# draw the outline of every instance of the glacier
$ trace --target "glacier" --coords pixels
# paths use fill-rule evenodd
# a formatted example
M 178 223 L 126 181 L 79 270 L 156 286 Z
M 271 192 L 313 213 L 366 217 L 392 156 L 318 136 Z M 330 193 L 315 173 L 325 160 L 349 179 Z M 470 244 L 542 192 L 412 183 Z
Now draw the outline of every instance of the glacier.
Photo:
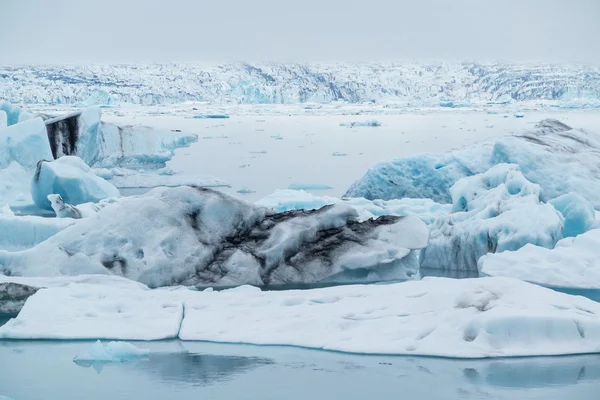
M 450 187 L 462 178 L 485 172 L 493 166 L 500 163 L 517 164 L 526 179 L 541 186 L 540 200 L 547 201 L 570 192 L 576 193 L 592 203 L 595 209 L 600 208 L 600 136 L 594 133 L 579 129 L 574 129 L 557 120 L 547 119 L 537 124 L 534 129 L 520 134 L 476 143 L 444 154 L 421 154 L 379 163 L 367 171 L 365 175 L 347 190 L 345 197 L 363 197 L 368 199 L 429 198 L 440 203 L 451 203 Z
M 420 258 L 421 267 L 436 269 L 477 271 L 477 260 L 485 254 L 518 249 L 526 244 L 531 243 L 552 249 L 558 240 L 563 239 L 564 216 L 551 205 L 540 202 L 540 186 L 529 182 L 523 175 L 517 165 L 499 164 L 484 173 L 461 179 L 450 188 L 453 206 L 451 214 L 439 218 L 429 226 L 430 238 L 428 246 L 421 251 Z
M 539 63 L 520 64 L 516 63 L 431 62 L 425 63 L 255 63 L 194 64 L 190 63 L 118 65 L 5 66 L 0 68 L 0 92 L 5 100 L 21 104 L 71 104 L 116 106 L 127 103 L 146 105 L 182 103 L 188 101 L 230 104 L 363 103 L 397 103 L 412 106 L 452 107 L 479 104 L 515 103 L 529 101 L 540 102 L 555 101 L 559 106 L 600 107 L 600 69 L 594 66 Z
M 0 339 L 68 339 L 157 340 L 173 338 L 191 340 L 268 345 L 287 345 L 346 352 L 372 354 L 418 355 L 470 358 L 600 353 L 600 304 L 579 296 L 572 296 L 514 279 L 488 277 L 462 280 L 435 278 L 384 285 L 355 285 L 305 290 L 267 291 L 249 287 L 220 291 L 197 291 L 184 288 L 171 289 L 121 288 L 108 285 L 76 284 L 39 290 L 28 299 L 18 316 L 0 327 Z
M 600 289 L 600 229 L 592 229 L 578 236 L 566 238 L 558 242 L 554 248 L 550 249 L 529 244 L 515 251 L 509 251 L 499 254 L 489 254 L 481 258 L 478 263 L 479 269 L 485 274 L 493 276 L 508 276 L 552 287 L 567 288 Z
M 419 218 L 386 216 L 359 222 L 357 212 L 351 207 L 339 204 L 312 211 L 292 211 L 281 213 L 266 208 L 258 207 L 213 190 L 189 187 L 157 188 L 143 195 L 123 198 L 56 234 L 33 248 L 19 252 L 0 251 L 0 273 L 16 276 L 46 276 L 92 274 L 114 274 L 133 279 L 154 287 L 178 284 L 228 286 L 248 283 L 258 285 L 291 283 L 373 281 L 406 279 L 417 273 L 418 263 L 416 251 L 426 246 L 428 238 L 427 226 Z
M 60 195 L 64 202 L 76 206 L 85 203 L 97 203 L 103 200 L 120 196 L 119 190 L 110 183 L 92 172 L 90 167 L 81 159 L 75 156 L 63 156 L 53 161 L 39 161 L 31 183 L 31 194 L 34 202 L 39 208 L 52 210 L 52 204 L 48 197 L 53 194 Z

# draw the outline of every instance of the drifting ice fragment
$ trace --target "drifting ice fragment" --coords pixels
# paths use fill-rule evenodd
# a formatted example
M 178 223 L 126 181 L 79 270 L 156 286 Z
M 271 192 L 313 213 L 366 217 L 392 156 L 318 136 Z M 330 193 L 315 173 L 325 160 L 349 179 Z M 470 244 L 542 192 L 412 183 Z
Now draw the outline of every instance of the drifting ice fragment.
M 316 183 L 317 184 L 303 183 L 293 183 L 288 186 L 288 189 L 293 190 L 326 190 L 333 189 L 332 187 L 324 184 L 320 184 Z
M 226 119 L 230 118 L 229 115 L 221 114 L 210 114 L 206 115 L 197 115 L 192 118 L 196 119 Z
M 36 166 L 39 160 L 45 159 L 50 160 L 53 158 L 44 123 L 41 117 L 36 118 L 12 125 L 0 131 L 0 169 L 7 168 L 10 163 L 14 161 L 18 163 L 25 168 L 33 170 Z
M 369 120 L 367 121 L 357 121 L 345 123 L 340 123 L 340 126 L 345 127 L 377 127 L 381 126 L 381 122 L 380 122 L 376 120 Z
M 74 205 L 90 202 L 95 203 L 107 198 L 120 196 L 119 190 L 110 183 L 94 174 L 91 170 L 80 158 L 73 156 L 65 156 L 53 161 L 40 161 L 31 183 L 31 194 L 36 205 L 41 208 L 53 210 L 47 195 L 59 194 L 66 203 Z
M 104 344 L 98 339 L 94 344 L 84 351 L 75 356 L 74 361 L 93 361 L 116 362 L 122 362 L 149 356 L 149 349 L 141 349 L 129 343 L 120 341 L 112 341 Z

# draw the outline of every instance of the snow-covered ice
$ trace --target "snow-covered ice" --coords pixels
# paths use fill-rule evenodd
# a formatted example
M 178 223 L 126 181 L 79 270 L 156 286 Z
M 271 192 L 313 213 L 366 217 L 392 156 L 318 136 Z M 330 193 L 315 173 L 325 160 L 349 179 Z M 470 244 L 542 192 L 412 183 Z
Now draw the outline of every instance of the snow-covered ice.
M 484 172 L 496 164 L 503 163 L 517 164 L 527 179 L 541 186 L 541 200 L 546 201 L 570 192 L 574 192 L 582 196 L 593 204 L 595 208 L 600 208 L 600 136 L 584 130 L 572 128 L 557 120 L 546 119 L 538 124 L 535 128 L 518 135 L 502 137 L 498 139 L 476 143 L 444 154 L 420 154 L 377 164 L 368 171 L 365 176 L 351 186 L 345 195 L 349 197 L 364 197 L 369 199 L 420 198 L 429 198 L 438 202 L 447 203 L 451 201 L 449 188 L 461 178 Z
M 31 183 L 31 192 L 33 200 L 38 207 L 45 209 L 52 209 L 48 195 L 59 194 L 66 203 L 73 205 L 77 205 L 90 202 L 98 202 L 108 198 L 121 196 L 118 189 L 109 182 L 93 173 L 91 169 L 81 158 L 74 156 L 64 156 L 52 161 L 43 161 L 39 162 Z
M 555 248 L 550 249 L 529 244 L 516 251 L 509 251 L 499 254 L 489 254 L 481 258 L 478 265 L 481 271 L 487 275 L 512 277 L 548 286 L 556 287 L 571 288 L 600 289 L 600 229 L 594 229 L 578 236 L 566 238 L 558 242 Z
M 215 291 L 119 289 L 104 285 L 74 284 L 64 287 L 40 290 L 29 299 L 20 314 L 0 328 L 0 338 L 75 339 L 154 340 L 171 337 L 192 340 L 273 345 L 288 345 L 356 353 L 422 355 L 467 358 L 575 354 L 600 352 L 600 304 L 579 296 L 572 296 L 510 278 L 483 278 L 459 280 L 443 278 L 425 278 L 424 280 L 385 285 L 365 285 L 343 286 L 321 289 L 282 291 L 239 290 Z
M 127 340 L 159 340 L 177 337 L 183 314 L 183 306 L 181 302 L 170 299 L 167 291 L 161 296 L 161 292 L 130 288 L 126 289 L 104 285 L 79 283 L 61 287 L 42 289 L 28 299 L 17 318 L 11 320 L 1 327 L 0 338 L 31 339 L 104 339 Z
M 74 357 L 74 361 L 90 361 L 113 362 L 121 362 L 136 359 L 143 357 L 147 357 L 150 353 L 148 349 L 139 348 L 132 344 L 127 342 L 117 341 L 111 341 L 105 344 L 98 340 L 87 349 L 81 352 Z
M 430 240 L 428 246 L 422 250 L 420 257 L 421 266 L 436 269 L 477 271 L 477 260 L 484 254 L 518 249 L 526 244 L 531 243 L 551 249 L 563 236 L 564 218 L 552 205 L 540 202 L 540 186 L 527 180 L 520 171 L 518 165 L 498 164 L 485 173 L 464 178 L 455 183 L 449 190 L 452 197 L 453 213 L 443 216 L 430 225 Z
M 405 279 L 417 273 L 418 265 L 416 252 L 427 244 L 428 233 L 426 225 L 416 217 L 399 217 L 389 216 L 362 222 L 358 222 L 358 214 L 352 207 L 340 204 L 313 211 L 292 211 L 283 213 L 250 204 L 209 189 L 181 187 L 177 188 L 157 188 L 141 196 L 122 198 L 31 249 L 21 252 L 0 252 L 0 269 L 11 275 L 36 276 L 76 275 L 85 273 L 118 274 L 155 287 L 177 284 L 200 285 L 274 284 L 291 283 L 370 281 Z

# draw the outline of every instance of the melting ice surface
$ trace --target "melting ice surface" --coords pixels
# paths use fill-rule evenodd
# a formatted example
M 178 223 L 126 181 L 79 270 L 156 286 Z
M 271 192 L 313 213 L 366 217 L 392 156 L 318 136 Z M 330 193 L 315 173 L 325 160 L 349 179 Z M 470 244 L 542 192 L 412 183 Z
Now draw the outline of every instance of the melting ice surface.
M 32 342 L 13 341 L 0 343 L 0 394 L 16 400 L 77 399 L 97 400 L 112 399 L 193 399 L 204 398 L 227 399 L 346 399 L 350 400 L 367 398 L 390 399 L 406 398 L 411 399 L 517 399 L 521 400 L 595 399 L 600 381 L 600 355 L 541 358 L 482 360 L 453 360 L 433 358 L 368 356 L 352 355 L 285 347 L 265 347 L 172 341 L 144 343 L 150 350 L 149 358 L 123 363 L 73 363 L 73 356 L 88 348 L 92 342 Z

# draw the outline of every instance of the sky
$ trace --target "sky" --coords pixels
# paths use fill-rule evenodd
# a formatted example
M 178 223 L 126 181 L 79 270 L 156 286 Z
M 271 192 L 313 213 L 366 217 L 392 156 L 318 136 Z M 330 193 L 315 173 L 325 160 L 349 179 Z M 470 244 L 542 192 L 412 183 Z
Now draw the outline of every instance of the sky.
M 562 62 L 600 64 L 600 0 L 210 0 L 0 0 L 0 65 L 33 64 L 169 62 L 277 61 L 302 62 L 320 62 L 436 61 L 440 60 Z

